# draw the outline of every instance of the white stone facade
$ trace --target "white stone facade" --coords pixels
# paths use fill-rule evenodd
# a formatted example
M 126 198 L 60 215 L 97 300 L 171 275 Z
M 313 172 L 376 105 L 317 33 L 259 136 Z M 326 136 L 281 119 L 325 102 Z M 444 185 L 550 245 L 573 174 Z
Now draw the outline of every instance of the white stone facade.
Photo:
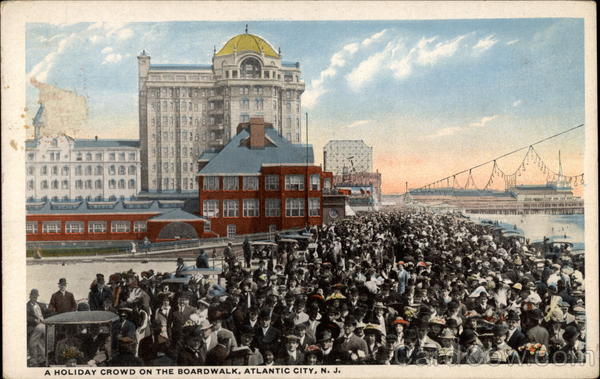
M 373 149 L 362 140 L 331 140 L 324 146 L 324 170 L 332 172 L 335 175 L 344 175 L 354 173 L 373 172 Z
M 235 133 L 238 123 L 249 121 L 250 117 L 263 117 L 265 121 L 271 123 L 282 136 L 294 143 L 301 143 L 301 95 L 305 88 L 298 63 L 285 63 L 266 41 L 252 34 L 242 34 L 232 38 L 219 52 L 214 52 L 212 65 L 192 65 L 150 64 L 151 58 L 144 52 L 138 57 L 139 79 L 139 120 L 142 161 L 142 191 L 149 192 L 195 193 L 198 189 L 196 178 L 196 161 L 202 153 L 208 151 L 217 151 L 225 145 Z
M 64 135 L 55 137 L 46 136 L 26 142 L 26 199 L 31 200 L 99 200 L 103 199 L 120 200 L 133 198 L 140 192 L 140 163 L 139 140 L 75 139 Z

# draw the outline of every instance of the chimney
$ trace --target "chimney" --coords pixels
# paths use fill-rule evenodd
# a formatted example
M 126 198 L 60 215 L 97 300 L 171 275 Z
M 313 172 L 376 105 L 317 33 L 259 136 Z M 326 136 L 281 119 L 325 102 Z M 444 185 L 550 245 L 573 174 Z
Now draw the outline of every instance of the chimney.
M 263 117 L 259 117 L 255 118 L 251 118 L 249 124 L 248 130 L 250 135 L 249 143 L 248 145 L 250 149 L 264 149 L 265 145 L 265 123 Z

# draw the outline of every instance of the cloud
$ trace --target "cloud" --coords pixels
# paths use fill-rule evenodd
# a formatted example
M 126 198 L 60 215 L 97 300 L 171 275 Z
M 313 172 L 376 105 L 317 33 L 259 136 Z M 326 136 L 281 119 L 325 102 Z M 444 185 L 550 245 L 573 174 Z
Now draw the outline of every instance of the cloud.
M 512 103 L 513 108 L 514 107 L 517 107 L 521 105 L 522 104 L 522 100 L 518 100 Z
M 490 35 L 480 40 L 473 46 L 473 51 L 474 49 L 476 53 L 481 53 L 489 49 L 493 46 L 499 41 L 493 37 L 495 37 L 494 35 Z
M 359 120 L 353 122 L 346 127 L 351 128 L 352 128 L 364 126 L 372 122 L 372 120 Z
M 103 61 L 102 64 L 117 63 L 122 60 L 123 56 L 121 54 L 115 53 L 111 53 L 106 56 Z
M 474 127 L 482 127 L 486 125 L 488 123 L 498 118 L 500 116 L 498 115 L 493 115 L 491 116 L 486 116 L 480 119 L 479 121 L 471 123 L 469 126 Z
M 113 52 L 113 51 L 112 47 L 106 47 L 101 50 L 102 55 L 103 54 L 109 54 Z
M 346 79 L 350 88 L 355 91 L 360 90 L 364 83 L 370 80 L 379 72 L 385 63 L 386 59 L 386 51 L 382 51 L 371 56 L 359 64 L 353 71 L 346 75 Z
M 125 40 L 131 38 L 134 34 L 133 30 L 128 28 L 126 29 L 122 29 L 116 32 L 116 35 L 119 40 Z
M 361 42 L 361 45 L 365 46 L 365 47 L 370 45 L 381 38 L 387 31 L 386 29 L 374 34 Z
M 361 47 L 367 47 L 379 39 L 385 34 L 386 30 L 385 29 L 370 36 L 359 43 L 355 42 L 344 45 L 341 49 L 332 55 L 328 67 L 321 71 L 317 79 L 313 79 L 303 95 L 303 106 L 309 109 L 315 105 L 320 97 L 329 91 L 326 84 L 327 81 L 335 77 L 338 73 L 339 69 L 346 66 L 348 59 L 352 58 L 360 49 Z
M 432 134 L 426 136 L 424 137 L 429 139 L 449 136 L 468 131 L 473 129 L 482 127 L 501 116 L 497 115 L 493 115 L 491 116 L 487 116 L 483 117 L 479 120 L 471 123 L 467 126 L 459 127 L 461 126 L 443 128 L 439 130 Z
M 506 42 L 506 45 L 512 45 L 517 43 L 521 41 L 518 39 L 514 39 L 516 40 L 513 40 Z
M 42 82 L 46 82 L 51 69 L 54 67 L 57 57 L 65 51 L 67 47 L 71 45 L 77 38 L 77 33 L 73 33 L 68 36 L 60 40 L 55 50 L 49 53 L 39 62 L 34 66 L 27 76 L 31 80 L 32 78 Z
M 409 76 L 414 72 L 414 68 L 420 66 L 433 66 L 455 55 L 459 49 L 463 40 L 468 36 L 462 35 L 451 39 L 442 41 L 438 41 L 439 37 L 422 38 L 411 47 L 407 48 L 402 40 L 398 39 L 389 42 L 382 51 L 376 53 L 363 60 L 353 71 L 346 75 L 346 79 L 350 88 L 355 91 L 361 90 L 362 86 L 372 79 L 378 74 L 387 70 L 391 70 L 395 78 L 400 80 Z

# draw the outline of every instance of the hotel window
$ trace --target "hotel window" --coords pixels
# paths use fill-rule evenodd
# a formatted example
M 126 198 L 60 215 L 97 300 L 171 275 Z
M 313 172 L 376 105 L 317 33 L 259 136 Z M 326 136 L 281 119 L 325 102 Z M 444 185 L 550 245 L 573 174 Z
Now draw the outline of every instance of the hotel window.
M 227 226 L 227 238 L 232 238 L 236 236 L 236 225 L 232 224 L 231 224 Z
M 111 224 L 111 232 L 114 233 L 123 233 L 130 232 L 130 222 L 128 221 L 112 221 Z
M 42 166 L 41 169 L 41 175 L 47 175 L 47 168 L 46 166 Z
M 135 181 L 134 179 L 130 179 L 128 182 L 128 188 L 131 189 L 135 189 Z
M 35 168 L 33 167 L 28 167 L 28 175 L 34 175 L 35 173 Z
M 286 199 L 286 216 L 289 217 L 300 217 L 304 216 L 304 199 L 302 198 L 290 198 Z
M 243 110 L 248 110 L 249 108 L 249 100 L 247 99 L 244 99 L 240 100 L 240 109 Z
M 131 175 L 137 174 L 136 173 L 136 166 L 132 165 L 130 166 L 129 166 L 128 170 L 128 174 Z
M 247 176 L 243 177 L 243 190 L 250 191 L 254 191 L 258 190 L 258 177 L 256 176 Z
M 120 179 L 118 183 L 118 188 L 121 189 L 125 189 L 125 185 L 126 183 L 124 179 Z
M 205 176 L 203 182 L 203 190 L 212 191 L 220 190 L 219 189 L 219 177 L 215 176 Z
M 146 232 L 147 228 L 147 224 L 146 221 L 135 221 L 134 224 L 134 232 Z
M 313 217 L 316 216 L 320 216 L 320 198 L 309 198 L 309 216 Z
M 101 189 L 102 187 L 102 181 L 98 179 L 98 180 L 95 181 L 95 189 Z
M 287 112 L 291 112 L 292 107 L 291 106 L 291 102 L 287 101 L 286 104 L 286 110 Z
M 223 203 L 223 217 L 239 217 L 239 201 L 237 200 L 224 200 Z
M 83 182 L 80 180 L 76 180 L 75 184 L 75 188 L 78 189 L 82 189 L 83 187 Z
M 265 201 L 265 216 L 268 217 L 279 217 L 281 213 L 280 214 L 281 203 L 280 199 L 274 198 L 267 198 Z
M 109 160 L 111 161 L 115 161 L 116 157 L 116 154 L 114 153 L 110 153 L 109 156 Z
M 88 233 L 105 233 L 106 231 L 106 222 L 104 221 L 89 221 L 88 224 Z
M 92 175 L 92 166 L 89 166 L 89 165 L 85 167 L 85 175 Z
M 118 171 L 119 175 L 124 175 L 126 174 L 126 170 L 125 166 L 119 166 Z
M 57 166 L 53 166 L 51 171 L 52 173 L 52 175 L 58 175 L 58 168 Z
M 69 173 L 69 168 L 68 166 L 64 166 L 61 170 L 61 174 L 64 176 L 68 175 Z
M 265 190 L 273 191 L 274 190 L 279 190 L 279 175 L 266 175 L 265 178 Z
M 236 176 L 227 176 L 223 177 L 223 190 L 230 191 L 234 191 L 239 190 L 239 178 Z
M 63 180 L 61 184 L 61 189 L 68 189 L 69 187 L 69 185 L 68 180 Z
M 206 217 L 218 217 L 219 209 L 219 205 L 218 200 L 204 200 L 203 203 L 203 216 Z
M 102 175 L 103 173 L 103 167 L 99 165 L 95 167 L 95 169 L 94 174 L 97 175 Z
M 119 154 L 119 160 L 121 161 L 125 161 L 125 154 L 126 153 L 122 152 L 120 153 Z
M 116 187 L 116 181 L 114 179 L 110 179 L 108 185 L 109 183 L 109 189 L 115 189 Z
M 38 223 L 34 221 L 35 222 L 27 222 L 26 225 L 26 234 L 36 234 L 38 229 Z
M 43 222 L 42 227 L 42 233 L 60 233 L 61 231 L 61 223 L 58 221 L 51 221 L 47 222 Z
M 259 215 L 259 200 L 257 199 L 244 199 L 243 202 L 243 213 L 244 217 L 258 217 Z
M 135 161 L 136 157 L 136 154 L 133 152 L 132 152 L 128 154 L 128 159 L 131 161 Z
M 92 154 L 90 153 L 86 153 L 86 161 L 91 161 L 92 159 Z
M 46 180 L 43 180 L 41 183 L 41 189 L 48 189 L 48 184 Z
M 102 153 L 96 153 L 95 155 L 95 159 L 98 161 L 102 161 L 103 160 L 103 156 Z
M 74 234 L 83 233 L 84 231 L 84 223 L 82 222 L 71 221 L 67 221 L 65 225 L 65 233 L 70 234 Z
M 85 188 L 88 189 L 92 189 L 92 180 L 86 180 L 85 183 Z
M 285 190 L 303 191 L 304 189 L 304 175 L 286 175 L 285 178 Z
M 33 190 L 35 188 L 35 184 L 33 180 L 29 180 L 27 183 L 28 190 Z
M 263 110 L 264 108 L 264 100 L 261 98 L 257 98 L 259 99 L 255 99 L 255 109 L 258 110 Z
M 209 221 L 204 221 L 203 226 L 203 231 L 206 232 L 210 232 L 211 230 L 211 222 Z
M 77 161 L 81 161 L 83 160 L 83 156 L 82 153 L 77 153 L 76 158 Z M 51 153 L 52 160 L 54 160 L 54 155 L 55 154 Z
M 249 122 L 249 120 L 250 118 L 248 114 L 241 114 L 240 117 L 240 122 L 245 123 L 245 122 Z
M 331 188 L 331 179 L 329 178 L 325 178 L 324 181 L 324 189 L 326 190 L 330 190 Z
M 51 183 L 51 188 L 54 189 L 58 189 L 59 187 L 59 182 L 57 180 L 53 180 Z M 78 182 L 80 182 L 80 187 L 78 188 L 81 188 L 81 181 Z
M 310 176 L 311 184 L 311 190 L 315 191 L 320 190 L 320 175 L 316 174 L 318 175 L 312 175 Z
M 34 160 L 35 156 L 35 154 L 33 153 L 28 153 L 28 160 Z

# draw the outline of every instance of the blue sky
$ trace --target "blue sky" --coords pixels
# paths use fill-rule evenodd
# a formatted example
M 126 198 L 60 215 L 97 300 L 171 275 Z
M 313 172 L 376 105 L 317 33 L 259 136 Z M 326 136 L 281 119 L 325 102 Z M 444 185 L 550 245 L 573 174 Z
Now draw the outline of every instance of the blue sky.
M 362 139 L 374 147 L 374 164 L 383 174 L 384 190 L 391 192 L 403 190 L 405 181 L 416 187 L 581 123 L 584 119 L 583 19 L 494 19 L 489 20 L 249 22 L 249 32 L 260 35 L 281 51 L 285 61 L 300 61 L 306 89 L 302 99 L 304 112 L 309 112 L 311 141 L 318 153 L 330 138 Z M 244 31 L 245 22 L 163 22 L 118 24 L 84 23 L 62 25 L 27 24 L 26 68 L 29 77 L 88 97 L 89 115 L 88 125 L 79 137 L 137 138 L 137 54 L 144 48 L 150 53 L 153 63 L 210 63 L 214 46 L 218 49 L 231 37 Z M 584 138 L 582 130 L 540 146 L 539 150 L 549 163 L 556 163 L 557 149 L 561 149 L 567 174 L 581 174 Z M 37 107 L 37 89 L 30 85 L 27 92 L 29 115 L 33 116 Z M 514 160 L 507 159 L 507 172 Z

